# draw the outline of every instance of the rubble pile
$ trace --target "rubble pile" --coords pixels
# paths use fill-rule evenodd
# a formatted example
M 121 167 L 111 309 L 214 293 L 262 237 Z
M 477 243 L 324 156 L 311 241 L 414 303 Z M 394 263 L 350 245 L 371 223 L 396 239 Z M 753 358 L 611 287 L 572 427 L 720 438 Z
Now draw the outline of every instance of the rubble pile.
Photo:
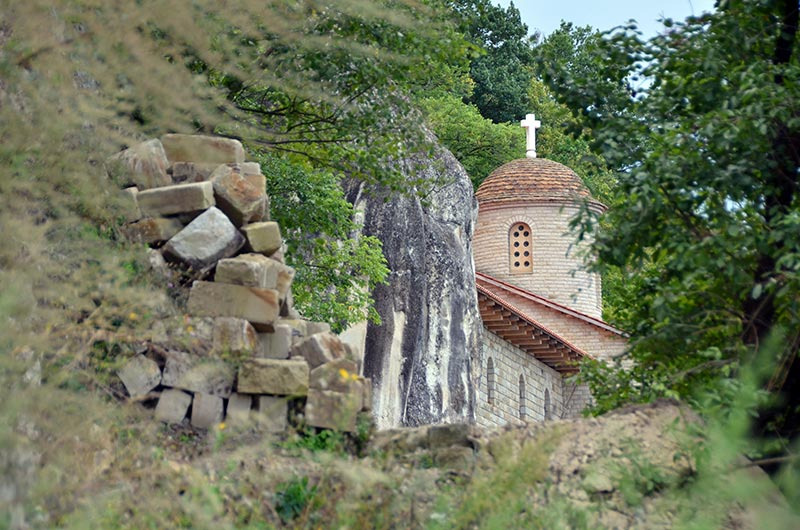
M 360 376 L 363 354 L 331 332 L 328 324 L 305 320 L 293 307 L 291 287 L 295 271 L 284 263 L 280 227 L 270 219 L 269 201 L 259 163 L 246 162 L 242 143 L 231 139 L 193 135 L 169 134 L 129 148 L 107 160 L 108 175 L 125 186 L 122 234 L 130 240 L 150 246 L 150 262 L 165 267 L 168 262 L 193 272 L 198 279 L 192 283 L 188 297 L 186 319 L 205 335 L 201 341 L 170 340 L 133 356 L 117 372 L 131 398 L 157 398 L 156 419 L 177 424 L 188 418 L 195 427 L 208 428 L 225 421 L 235 423 L 256 421 L 271 433 L 286 430 L 290 400 L 303 404 L 305 425 L 354 432 L 358 413 L 372 409 L 372 382 Z

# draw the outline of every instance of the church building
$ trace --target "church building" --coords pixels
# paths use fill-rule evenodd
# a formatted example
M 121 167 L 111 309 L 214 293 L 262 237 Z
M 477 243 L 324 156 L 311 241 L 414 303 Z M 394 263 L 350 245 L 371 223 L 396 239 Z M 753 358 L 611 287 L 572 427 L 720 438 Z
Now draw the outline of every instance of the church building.
M 477 293 L 483 328 L 481 346 L 481 370 L 476 417 L 478 425 L 493 426 L 522 421 L 538 421 L 576 416 L 590 403 L 591 397 L 587 386 L 574 384 L 569 377 L 576 374 L 581 360 L 587 358 L 606 360 L 624 351 L 627 343 L 624 333 L 602 320 L 601 276 L 585 269 L 585 251 L 591 240 L 578 242 L 568 225 L 584 204 L 600 214 L 607 208 L 594 199 L 578 175 L 567 166 L 535 156 L 535 131 L 540 124 L 532 114 L 520 123 L 527 128 L 527 157 L 503 165 L 490 174 L 475 193 L 479 207 L 473 243 Z

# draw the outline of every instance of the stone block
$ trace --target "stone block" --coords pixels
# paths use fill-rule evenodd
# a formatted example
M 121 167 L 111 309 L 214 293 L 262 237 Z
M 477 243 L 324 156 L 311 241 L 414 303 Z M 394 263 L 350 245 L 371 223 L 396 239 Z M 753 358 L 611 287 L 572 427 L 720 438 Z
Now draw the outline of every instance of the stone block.
M 191 424 L 196 427 L 209 429 L 218 425 L 223 421 L 223 413 L 224 406 L 223 399 L 220 397 L 203 393 L 195 393 L 192 405 Z
M 243 237 L 223 213 L 215 207 L 211 207 L 195 219 L 181 231 L 168 241 L 164 248 L 165 255 L 183 261 L 198 270 L 212 265 L 219 260 L 234 255 L 242 246 L 244 242 Z
M 172 182 L 176 184 L 180 183 L 201 182 L 208 180 L 211 175 L 220 164 L 213 163 L 175 162 L 168 168 L 167 173 L 171 175 Z
M 291 327 L 285 324 L 275 324 L 273 333 L 262 333 L 258 334 L 259 346 L 256 356 L 259 357 L 275 359 L 287 359 L 292 345 L 292 337 L 293 331 Z
M 258 411 L 255 416 L 256 416 L 259 427 L 267 432 L 277 433 L 284 432 L 288 427 L 288 399 L 274 396 L 259 396 L 257 405 Z
M 346 342 L 343 342 L 345 350 L 345 358 L 346 358 L 352 361 L 357 365 L 358 373 L 361 373 L 361 369 L 363 364 L 363 354 L 359 354 L 359 351 L 356 346 Z
M 248 250 L 269 256 L 281 248 L 282 240 L 278 223 L 270 221 L 247 224 L 241 228 L 247 241 L 247 246 Z
M 238 169 L 223 164 L 216 169 L 210 178 L 214 188 L 215 199 L 218 207 L 232 220 L 237 227 L 243 225 L 262 221 L 266 207 L 266 196 L 265 189 L 254 186 L 243 176 L 239 173 Z
M 357 417 L 362 405 L 360 393 L 355 392 L 343 393 L 324 390 L 310 389 L 308 395 L 305 411 L 305 421 L 308 425 L 316 427 L 334 429 L 347 432 L 355 432 Z
M 293 346 L 291 351 L 291 355 L 305 358 L 312 370 L 321 365 L 337 359 L 343 358 L 345 354 L 344 346 L 337 336 L 331 333 L 324 332 L 315 334 L 310 336 Z
M 214 318 L 183 315 L 156 320 L 151 327 L 147 339 L 159 345 L 162 349 L 190 353 L 201 356 L 206 356 L 211 352 L 213 345 L 213 336 Z
M 230 396 L 228 401 L 225 420 L 233 425 L 243 425 L 248 423 L 251 417 L 251 411 L 253 400 L 251 395 L 235 393 Z
M 275 289 L 279 292 L 281 303 L 288 298 L 295 273 L 294 269 L 282 263 L 258 253 L 249 253 L 222 260 L 218 263 L 215 275 L 215 282 L 226 283 L 271 289 Z
M 307 336 L 307 327 L 308 321 L 301 318 L 281 318 L 279 322 L 281 324 L 287 325 L 291 327 L 293 333 L 293 337 L 303 338 Z
M 277 271 L 270 267 L 271 260 L 261 254 L 243 254 L 233 258 L 223 259 L 217 265 L 215 276 L 216 282 L 254 287 L 276 289 Z
M 323 390 L 328 390 L 347 393 L 352 391 L 361 394 L 362 391 L 360 387 L 359 378 L 356 365 L 352 361 L 342 358 L 321 365 L 311 370 L 309 380 L 309 388 Z
M 144 243 L 149 245 L 163 242 L 168 240 L 183 229 L 183 224 L 178 220 L 174 218 L 146 218 L 122 226 L 120 230 L 124 237 L 129 241 L 137 243 Z
M 308 393 L 309 370 L 308 364 L 303 360 L 283 360 L 258 358 L 243 362 L 239 370 L 237 391 L 244 393 L 295 396 L 304 396 Z
M 274 272 L 275 280 L 275 284 L 274 288 L 278 291 L 281 299 L 287 301 L 289 310 L 293 304 L 293 302 L 291 295 L 291 286 L 296 273 L 295 269 L 273 259 L 270 259 L 269 270 Z M 268 282 L 271 277 L 270 273 L 268 273 Z
M 163 385 L 195 392 L 224 397 L 230 397 L 233 388 L 235 373 L 233 368 L 223 361 L 176 351 L 168 351 L 162 381 Z
M 178 184 L 138 192 L 137 199 L 141 212 L 144 216 L 158 217 L 199 211 L 204 210 L 214 205 L 213 185 L 209 182 L 202 182 L 198 183 Z
M 199 316 L 224 316 L 240 318 L 247 320 L 258 330 L 262 326 L 271 326 L 278 317 L 279 309 L 279 299 L 277 291 L 273 290 L 211 282 L 195 281 L 191 289 L 187 305 L 189 313 Z
M 317 322 L 309 321 L 307 325 L 307 329 L 306 333 L 309 336 L 319 333 L 326 333 L 330 332 L 330 324 L 323 322 Z
M 245 154 L 242 144 L 237 140 L 219 137 L 181 134 L 165 134 L 161 139 L 166 156 L 171 163 L 180 162 L 210 163 L 220 164 L 244 162 Z
M 251 324 L 246 320 L 238 318 L 228 317 L 219 317 L 215 319 L 213 331 L 213 351 L 217 354 L 231 355 L 235 357 L 251 357 L 258 349 L 259 345 L 257 333 Z
M 136 186 L 123 189 L 119 192 L 120 200 L 120 215 L 124 218 L 125 222 L 133 222 L 142 218 L 142 215 L 138 205 L 137 196 L 139 191 Z
M 189 407 L 192 402 L 192 396 L 180 390 L 174 389 L 169 389 L 162 392 L 155 410 L 155 417 L 157 420 L 169 423 L 180 423 L 185 417 Z
M 140 190 L 146 190 L 171 185 L 171 180 L 166 171 L 169 163 L 161 142 L 157 138 L 136 145 L 110 157 L 106 161 L 106 170 L 109 175 L 123 186 L 134 185 Z
M 255 162 L 244 162 L 236 165 L 242 175 L 247 177 L 254 176 L 258 176 L 265 180 L 264 174 L 263 176 L 262 172 L 261 167 L 259 163 Z
M 161 383 L 161 372 L 156 362 L 142 355 L 136 355 L 124 364 L 118 372 L 119 376 L 131 397 L 139 397 L 145 395 Z

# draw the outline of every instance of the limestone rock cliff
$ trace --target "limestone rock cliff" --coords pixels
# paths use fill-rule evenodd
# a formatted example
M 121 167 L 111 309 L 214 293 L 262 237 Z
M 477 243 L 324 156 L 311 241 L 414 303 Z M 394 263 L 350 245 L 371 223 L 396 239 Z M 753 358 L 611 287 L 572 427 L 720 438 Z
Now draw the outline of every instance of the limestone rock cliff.
M 373 293 L 382 325 L 364 325 L 358 334 L 365 346 L 364 376 L 372 378 L 374 389 L 374 414 L 380 428 L 443 422 L 471 421 L 474 417 L 480 320 L 477 304 L 471 241 L 477 208 L 470 179 L 461 165 L 449 151 L 442 148 L 431 158 L 411 157 L 399 162 L 404 172 L 437 184 L 423 200 L 412 194 L 394 194 L 360 183 L 351 183 L 347 189 L 348 197 L 363 217 L 363 233 L 380 238 L 391 272 L 388 285 L 379 286 Z

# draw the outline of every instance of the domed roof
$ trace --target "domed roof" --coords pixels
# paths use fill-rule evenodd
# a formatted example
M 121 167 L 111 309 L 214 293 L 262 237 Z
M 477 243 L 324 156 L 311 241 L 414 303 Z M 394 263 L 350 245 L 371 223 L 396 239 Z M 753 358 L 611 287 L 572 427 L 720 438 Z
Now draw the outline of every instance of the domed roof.
M 494 170 L 481 184 L 475 194 L 480 204 L 526 200 L 537 202 L 592 199 L 591 194 L 578 175 L 569 167 L 553 161 L 541 158 L 524 158 L 511 161 Z

